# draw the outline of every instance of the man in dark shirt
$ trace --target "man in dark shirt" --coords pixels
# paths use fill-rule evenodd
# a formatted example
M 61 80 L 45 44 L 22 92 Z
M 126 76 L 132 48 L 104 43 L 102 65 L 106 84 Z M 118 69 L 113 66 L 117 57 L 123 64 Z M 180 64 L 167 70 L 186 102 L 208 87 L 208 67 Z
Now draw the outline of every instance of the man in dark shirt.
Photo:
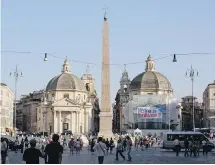
M 184 144 L 185 152 L 184 153 L 184 157 L 189 157 L 188 151 L 189 147 L 189 142 L 187 137 L 185 137 Z
M 54 134 L 52 138 L 52 142 L 46 146 L 44 153 L 45 151 L 45 161 L 46 165 L 47 163 L 50 164 L 61 164 L 61 161 L 63 152 L 63 148 L 58 141 L 59 141 L 59 135 L 55 134 Z M 47 158 L 48 156 L 48 160 L 47 162 Z
M 37 140 L 33 139 L 30 141 L 30 145 L 31 147 L 27 149 L 26 149 L 23 155 L 23 161 L 26 161 L 26 164 L 39 164 L 39 157 L 43 157 L 42 158 L 44 157 L 41 152 L 37 149 L 35 148 L 36 146 L 36 141 Z

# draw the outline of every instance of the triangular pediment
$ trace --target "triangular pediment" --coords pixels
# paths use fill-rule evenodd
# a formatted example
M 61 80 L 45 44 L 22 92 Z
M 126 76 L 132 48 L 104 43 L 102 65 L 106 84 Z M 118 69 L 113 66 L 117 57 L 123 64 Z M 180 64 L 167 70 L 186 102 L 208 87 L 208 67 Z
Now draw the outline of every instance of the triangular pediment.
M 58 100 L 51 105 L 56 107 L 63 106 L 69 106 L 67 107 L 75 106 L 79 106 L 81 105 L 74 100 L 72 100 L 68 98 L 64 98 L 59 100 Z

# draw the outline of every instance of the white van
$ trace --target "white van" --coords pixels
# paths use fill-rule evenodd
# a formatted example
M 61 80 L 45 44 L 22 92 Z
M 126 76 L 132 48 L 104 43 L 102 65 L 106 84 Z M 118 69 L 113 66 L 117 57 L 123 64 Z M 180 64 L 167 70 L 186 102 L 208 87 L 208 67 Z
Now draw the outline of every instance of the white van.
M 182 147 L 183 149 L 184 147 L 184 140 L 186 136 L 188 139 L 192 139 L 191 138 L 195 140 L 199 139 L 208 141 L 208 151 L 211 151 L 215 146 L 214 142 L 210 141 L 206 136 L 199 132 L 183 132 L 179 131 L 181 132 L 163 132 L 163 141 L 162 148 L 165 149 L 173 149 L 174 151 L 174 147 L 173 142 L 177 136 L 179 139 L 177 140 L 179 140 Z

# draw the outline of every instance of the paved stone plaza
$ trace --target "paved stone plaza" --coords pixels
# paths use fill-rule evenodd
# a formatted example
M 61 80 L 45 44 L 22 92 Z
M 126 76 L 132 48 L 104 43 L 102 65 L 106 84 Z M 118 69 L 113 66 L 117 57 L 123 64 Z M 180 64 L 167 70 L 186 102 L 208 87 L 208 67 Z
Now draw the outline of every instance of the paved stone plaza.
M 149 163 L 156 164 L 165 164 L 163 163 L 172 164 L 176 163 L 181 164 L 185 164 L 183 163 L 190 164 L 210 164 L 215 163 L 215 154 L 209 153 L 208 156 L 203 156 L 201 151 L 200 156 L 200 157 L 193 158 L 195 157 L 187 158 L 186 158 L 182 155 L 185 153 L 181 152 L 179 156 L 180 157 L 176 157 L 174 152 L 160 149 L 159 148 L 155 150 L 154 148 L 150 148 L 150 149 L 142 151 L 139 150 L 137 151 L 133 149 L 132 154 L 131 152 L 132 158 L 132 162 L 125 161 L 120 157 L 119 156 L 119 161 L 115 161 L 115 151 L 113 155 L 108 154 L 105 158 L 104 163 L 107 164 L 113 164 L 111 163 L 120 164 L 151 164 Z M 69 151 L 70 150 L 66 149 L 64 151 L 62 164 L 74 164 L 72 163 L 79 164 L 97 164 L 97 159 L 96 155 L 93 155 L 88 151 L 86 149 L 82 150 L 80 155 L 70 155 Z M 22 155 L 20 152 L 16 153 L 9 151 L 9 163 L 12 164 L 19 164 L 23 163 L 22 160 Z M 45 162 L 42 158 L 40 161 L 41 164 Z

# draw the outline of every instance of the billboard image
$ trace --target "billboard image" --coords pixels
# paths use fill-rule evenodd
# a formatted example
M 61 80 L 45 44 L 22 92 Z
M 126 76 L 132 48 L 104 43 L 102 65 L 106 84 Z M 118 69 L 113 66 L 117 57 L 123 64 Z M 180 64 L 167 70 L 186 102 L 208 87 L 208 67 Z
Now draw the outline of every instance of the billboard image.
M 162 118 L 162 115 L 163 109 L 156 107 L 137 107 L 137 115 L 138 119 L 158 119 Z

